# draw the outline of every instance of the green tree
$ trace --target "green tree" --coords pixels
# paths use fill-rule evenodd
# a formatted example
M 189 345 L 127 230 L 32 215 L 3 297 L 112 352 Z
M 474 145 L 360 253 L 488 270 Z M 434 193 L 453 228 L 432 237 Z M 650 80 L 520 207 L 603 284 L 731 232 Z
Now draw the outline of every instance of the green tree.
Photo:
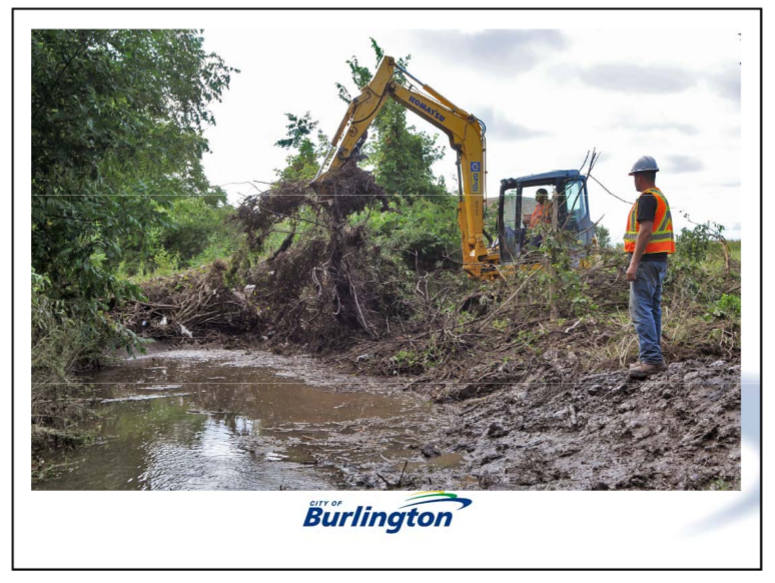
M 325 134 L 317 129 L 319 122 L 312 119 L 309 111 L 303 116 L 297 116 L 289 113 L 285 114 L 288 119 L 286 138 L 277 141 L 274 145 L 288 150 L 295 149 L 295 153 L 290 154 L 286 159 L 286 167 L 276 172 L 280 181 L 313 180 L 318 170 L 320 162 L 329 147 L 329 141 Z M 315 131 L 317 139 L 315 143 L 310 137 Z
M 238 249 L 242 238 L 233 222 L 229 220 L 234 211 L 232 206 L 225 204 L 215 206 L 209 203 L 210 198 L 198 197 L 177 198 L 170 206 L 161 209 L 165 216 L 164 225 L 156 225 L 144 230 L 142 235 L 122 244 L 123 258 L 121 274 L 132 276 L 163 275 L 163 271 L 174 271 L 182 268 L 195 267 L 219 258 L 227 257 Z
M 32 264 L 34 271 L 48 278 L 51 298 L 66 300 L 69 310 L 84 310 L 97 319 L 108 303 L 137 294 L 139 290 L 115 276 L 123 254 L 122 243 L 134 241 L 167 220 L 164 212 L 178 196 L 207 196 L 210 205 L 225 199 L 223 192 L 210 186 L 202 170 L 201 157 L 209 148 L 202 129 L 215 122 L 208 104 L 221 98 L 235 69 L 226 66 L 220 57 L 204 50 L 201 31 L 181 30 L 37 30 L 32 32 Z
M 595 235 L 597 239 L 598 243 L 600 247 L 612 247 L 612 242 L 610 232 L 608 228 L 602 225 L 595 225 Z

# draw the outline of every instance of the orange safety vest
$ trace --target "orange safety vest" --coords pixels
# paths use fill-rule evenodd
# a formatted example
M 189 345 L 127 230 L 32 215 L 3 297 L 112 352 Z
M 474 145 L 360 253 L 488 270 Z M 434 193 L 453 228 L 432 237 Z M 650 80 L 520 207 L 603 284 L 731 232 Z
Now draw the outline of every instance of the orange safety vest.
M 654 229 L 643 254 L 658 253 L 667 253 L 671 254 L 675 252 L 672 218 L 668 201 L 658 188 L 649 188 L 643 194 L 653 194 L 657 201 L 657 208 L 654 221 Z M 633 205 L 629 215 L 624 240 L 624 246 L 625 252 L 631 253 L 635 252 L 636 241 L 640 227 L 637 221 L 638 199 Z
M 544 217 L 546 209 L 551 203 L 548 201 L 542 204 L 541 203 L 537 204 L 530 218 L 529 225 L 530 228 L 535 228 L 542 220 L 546 221 L 549 219 Z

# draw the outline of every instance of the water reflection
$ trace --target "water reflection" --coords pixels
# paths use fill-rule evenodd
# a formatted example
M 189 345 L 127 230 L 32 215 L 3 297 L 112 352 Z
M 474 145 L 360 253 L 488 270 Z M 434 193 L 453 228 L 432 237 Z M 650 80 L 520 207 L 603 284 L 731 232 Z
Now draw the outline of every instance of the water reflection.
M 360 458 L 404 452 L 411 437 L 409 429 L 391 431 L 379 437 L 364 434 L 363 426 L 377 422 L 390 429 L 394 421 L 428 416 L 421 402 L 407 395 L 392 396 L 352 392 L 342 393 L 287 377 L 287 372 L 263 366 L 260 358 L 241 359 L 231 352 L 203 353 L 189 351 L 186 358 L 175 352 L 136 360 L 103 370 L 92 377 L 101 403 L 99 420 L 91 427 L 101 438 L 99 445 L 82 448 L 46 461 L 64 468 L 58 478 L 35 484 L 36 489 L 102 490 L 143 489 L 182 490 L 226 490 L 333 489 L 341 486 L 335 471 L 312 467 L 312 452 L 320 446 L 321 436 L 332 432 L 349 443 Z

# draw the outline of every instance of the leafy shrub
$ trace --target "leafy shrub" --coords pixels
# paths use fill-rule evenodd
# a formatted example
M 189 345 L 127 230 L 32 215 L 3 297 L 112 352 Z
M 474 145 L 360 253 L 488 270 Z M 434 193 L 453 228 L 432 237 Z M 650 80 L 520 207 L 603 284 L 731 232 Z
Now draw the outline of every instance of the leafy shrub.
M 740 296 L 731 294 L 723 294 L 711 307 L 708 312 L 708 316 L 711 317 L 727 319 L 735 319 L 740 317 L 741 313 L 741 300 Z
M 718 240 L 719 236 L 723 231 L 724 227 L 721 225 L 708 222 L 697 226 L 690 230 L 683 228 L 676 242 L 676 254 L 694 263 L 699 263 L 705 260 L 710 252 L 714 242 Z
M 239 248 L 242 238 L 233 223 L 228 221 L 228 217 L 233 213 L 233 206 L 216 204 L 212 200 L 199 197 L 177 199 L 169 208 L 162 210 L 165 218 L 162 225 L 154 226 L 136 234 L 124 257 L 120 272 L 129 277 L 140 277 L 169 275 L 180 269 L 199 266 L 220 258 L 227 257 Z
M 457 199 L 452 196 L 445 197 L 419 198 L 410 201 L 406 199 L 394 203 L 394 212 L 379 213 L 371 216 L 368 224 L 372 240 L 384 250 L 402 260 L 412 269 L 427 271 L 443 266 L 451 254 L 459 254 L 460 242 L 460 233 L 457 220 Z

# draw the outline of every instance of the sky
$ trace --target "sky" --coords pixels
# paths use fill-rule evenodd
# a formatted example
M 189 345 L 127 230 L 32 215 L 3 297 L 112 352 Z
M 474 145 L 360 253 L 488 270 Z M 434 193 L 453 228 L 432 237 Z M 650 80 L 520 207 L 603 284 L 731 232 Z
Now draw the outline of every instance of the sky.
M 617 196 L 633 202 L 637 195 L 628 170 L 641 155 L 653 156 L 661 168 L 656 182 L 671 203 L 676 231 L 691 226 L 683 213 L 696 223 L 711 221 L 722 224 L 729 239 L 741 238 L 741 116 L 740 39 L 736 31 L 665 30 L 383 30 L 363 28 L 355 31 L 328 29 L 318 35 L 285 30 L 204 29 L 206 48 L 219 54 L 230 65 L 241 70 L 220 102 L 212 107 L 218 124 L 206 130 L 212 152 L 204 157 L 205 169 L 212 183 L 225 186 L 232 202 L 255 190 L 241 181 L 272 181 L 288 153 L 273 144 L 285 136 L 286 113 L 301 115 L 308 111 L 330 137 L 345 114 L 346 104 L 338 98 L 335 82 L 343 83 L 356 95 L 346 61 L 354 56 L 373 69 L 376 63 L 369 39 L 374 37 L 387 54 L 397 58 L 410 55 L 409 72 L 485 122 L 487 129 L 488 197 L 498 196 L 499 180 L 558 169 L 580 168 L 588 150 L 595 148 L 602 153 L 593 175 Z M 615 242 L 623 236 L 629 207 L 590 181 L 589 191 L 591 218 L 608 227 Z M 447 146 L 445 157 L 434 165 L 436 176 L 444 176 L 450 189 L 456 185 L 454 153 Z M 407 119 L 419 130 L 438 135 L 437 130 L 412 113 Z M 446 137 L 439 133 L 439 143 L 449 146 Z

